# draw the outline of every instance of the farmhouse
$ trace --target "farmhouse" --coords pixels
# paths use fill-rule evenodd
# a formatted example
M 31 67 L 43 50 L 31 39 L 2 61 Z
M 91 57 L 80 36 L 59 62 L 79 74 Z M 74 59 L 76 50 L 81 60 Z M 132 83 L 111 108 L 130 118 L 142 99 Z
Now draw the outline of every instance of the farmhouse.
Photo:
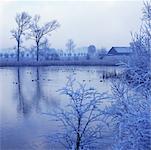
M 127 55 L 128 56 L 132 54 L 132 49 L 129 47 L 113 47 L 109 50 L 108 55 Z
M 112 64 L 116 65 L 126 63 L 129 61 L 130 57 L 132 54 L 133 53 L 131 48 L 129 47 L 112 47 L 108 52 L 106 56 L 104 56 L 102 61 L 107 63 L 108 64 Z

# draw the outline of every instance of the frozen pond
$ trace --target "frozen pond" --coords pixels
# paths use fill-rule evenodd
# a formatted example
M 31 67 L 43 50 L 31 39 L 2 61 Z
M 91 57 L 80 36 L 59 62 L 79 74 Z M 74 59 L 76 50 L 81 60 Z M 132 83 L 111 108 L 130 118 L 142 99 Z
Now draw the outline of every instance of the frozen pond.
M 57 149 L 50 145 L 49 142 L 45 136 L 50 134 L 56 130 L 56 125 L 50 121 L 50 117 L 41 114 L 55 108 L 56 106 L 65 104 L 67 100 L 65 96 L 58 94 L 57 90 L 63 88 L 67 80 L 67 76 L 74 75 L 76 79 L 81 82 L 86 82 L 89 87 L 95 87 L 98 91 L 102 92 L 106 91 L 106 92 L 110 91 L 110 80 L 103 80 L 104 74 L 109 73 L 114 73 L 118 74 L 120 72 L 120 68 L 116 67 L 79 67 L 74 67 L 72 66 L 68 67 L 56 66 L 51 67 L 42 67 L 38 68 L 36 67 L 4 68 L 0 68 L 0 137 L 1 145 L 3 150 L 28 150 L 33 149 L 37 150 L 46 149 Z

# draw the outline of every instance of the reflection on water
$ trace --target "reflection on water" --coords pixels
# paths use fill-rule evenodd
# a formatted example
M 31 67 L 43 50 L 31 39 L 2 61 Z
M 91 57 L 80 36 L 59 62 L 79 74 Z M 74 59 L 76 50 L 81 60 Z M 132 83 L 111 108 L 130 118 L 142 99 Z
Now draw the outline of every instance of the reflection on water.
M 22 149 L 50 149 L 49 141 L 45 137 L 45 135 L 48 135 L 57 130 L 54 123 L 50 122 L 50 118 L 42 114 L 43 112 L 47 112 L 53 109 L 59 105 L 63 105 L 68 102 L 66 96 L 60 95 L 56 91 L 64 86 L 67 80 L 67 76 L 71 75 L 75 75 L 76 79 L 81 82 L 86 82 L 88 86 L 95 87 L 98 91 L 102 92 L 106 91 L 110 91 L 110 82 L 107 80 L 104 81 L 103 78 L 107 75 L 106 72 L 113 73 L 117 75 L 120 71 L 120 68 L 104 67 L 68 67 L 43 67 L 39 68 L 35 67 L 9 68 L 1 68 L 0 71 L 0 119 L 0 138 L 2 149 L 11 149 L 15 150 Z M 55 149 L 61 149 L 56 147 L 55 147 Z
M 18 95 L 18 105 L 17 107 L 18 113 L 24 115 L 22 116 L 26 116 L 30 114 L 32 110 L 34 110 L 38 113 L 39 112 L 41 112 L 42 106 L 43 105 L 45 105 L 44 107 L 54 106 L 52 105 L 56 104 L 52 102 L 50 96 L 50 101 L 44 92 L 43 91 L 43 87 L 41 83 L 43 83 L 43 81 L 41 81 L 46 79 L 41 79 L 39 74 L 39 70 L 38 68 L 34 68 L 31 70 L 24 70 L 22 71 L 21 69 L 17 68 L 17 83 L 16 81 L 18 91 L 16 95 L 16 98 Z M 24 74 L 29 74 L 29 76 L 27 75 Z M 42 101 L 42 104 L 41 103 Z

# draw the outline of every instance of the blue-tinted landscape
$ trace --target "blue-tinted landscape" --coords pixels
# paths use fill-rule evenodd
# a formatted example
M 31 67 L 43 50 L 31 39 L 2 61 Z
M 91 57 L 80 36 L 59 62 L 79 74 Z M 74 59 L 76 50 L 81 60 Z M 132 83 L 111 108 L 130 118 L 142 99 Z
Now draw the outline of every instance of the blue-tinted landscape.
M 51 1 L 8 1 L 0 3 L 1 13 L 0 18 L 4 20 L 1 24 L 0 47 L 0 149 L 3 150 L 151 150 L 151 1 L 116 1 L 112 0 L 102 1 Z

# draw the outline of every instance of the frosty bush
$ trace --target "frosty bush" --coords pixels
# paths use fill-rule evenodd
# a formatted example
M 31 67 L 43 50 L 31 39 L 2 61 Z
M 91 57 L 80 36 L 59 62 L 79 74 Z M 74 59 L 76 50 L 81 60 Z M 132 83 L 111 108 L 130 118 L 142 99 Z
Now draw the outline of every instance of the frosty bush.
M 61 93 L 66 95 L 69 99 L 69 104 L 63 108 L 57 108 L 57 110 L 51 115 L 55 116 L 56 120 L 60 122 L 61 124 L 62 130 L 63 132 L 58 133 L 54 135 L 51 139 L 56 142 L 60 143 L 67 149 L 73 149 L 77 150 L 84 149 L 86 150 L 91 149 L 97 149 L 101 139 L 102 139 L 102 133 L 104 125 L 105 125 L 103 120 L 102 117 L 103 114 L 101 109 L 102 103 L 107 98 L 105 94 L 106 93 L 98 93 L 95 89 L 91 88 L 87 88 L 85 84 L 78 83 L 74 78 L 70 77 L 68 77 L 68 81 L 65 87 L 59 91 L 61 92 Z
M 147 150 L 151 149 L 151 130 L 150 107 L 150 103 L 147 98 L 140 93 L 137 93 L 125 84 L 119 80 L 115 82 L 113 82 L 112 90 L 113 96 L 114 101 L 111 107 L 106 110 L 106 115 L 111 116 L 112 116 L 112 121 L 115 123 L 116 127 L 115 143 L 117 143 L 113 146 L 113 150 Z

